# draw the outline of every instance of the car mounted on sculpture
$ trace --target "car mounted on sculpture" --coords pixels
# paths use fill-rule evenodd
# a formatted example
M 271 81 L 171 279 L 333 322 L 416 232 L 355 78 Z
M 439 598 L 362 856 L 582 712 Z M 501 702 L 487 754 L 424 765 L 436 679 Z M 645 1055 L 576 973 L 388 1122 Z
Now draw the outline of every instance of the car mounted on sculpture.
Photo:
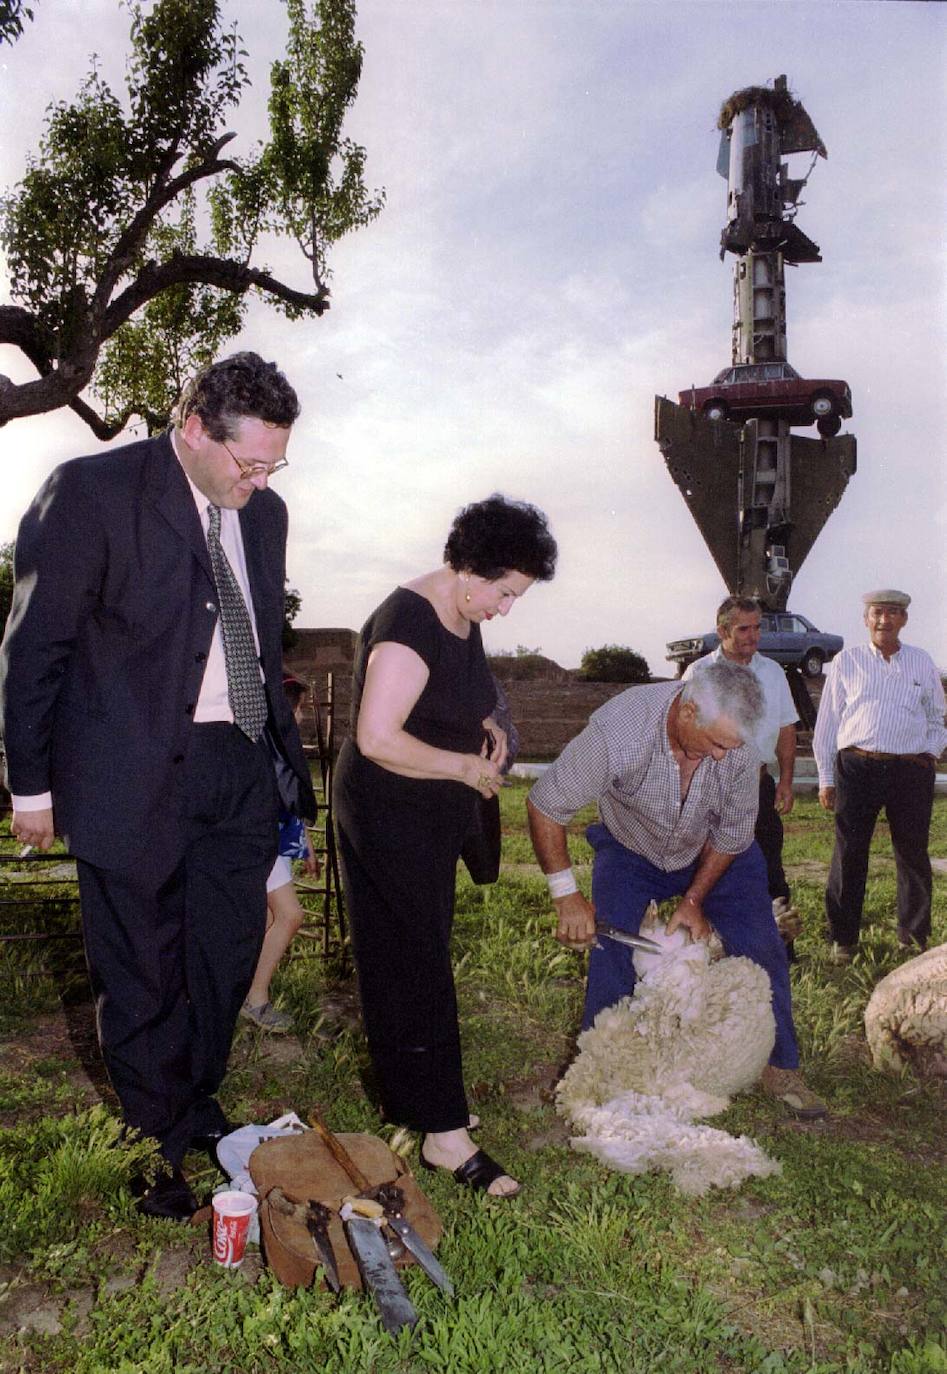
M 820 632 L 804 615 L 787 612 L 762 612 L 759 653 L 785 666 L 798 666 L 807 677 L 815 678 L 821 674 L 823 666 L 842 650 L 844 643 L 842 636 Z M 717 634 L 711 631 L 702 635 L 679 639 L 668 643 L 667 661 L 676 662 L 681 674 L 690 663 L 712 651 L 720 644 Z
M 713 420 L 763 418 L 785 419 L 792 425 L 802 426 L 816 423 L 823 437 L 830 437 L 839 431 L 842 420 L 852 416 L 851 390 L 845 381 L 838 379 L 804 379 L 785 361 L 769 361 L 762 363 L 733 365 L 720 371 L 710 386 L 698 388 L 693 387 L 679 393 L 679 403 Z

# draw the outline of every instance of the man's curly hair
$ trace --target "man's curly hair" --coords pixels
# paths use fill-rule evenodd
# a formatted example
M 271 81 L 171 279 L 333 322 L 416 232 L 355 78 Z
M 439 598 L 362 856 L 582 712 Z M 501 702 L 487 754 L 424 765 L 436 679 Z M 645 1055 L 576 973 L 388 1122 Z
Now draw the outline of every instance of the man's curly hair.
M 174 420 L 180 428 L 191 414 L 197 415 L 211 439 L 218 443 L 236 437 L 236 428 L 243 417 L 257 418 L 276 427 L 287 428 L 298 418 L 300 407 L 296 393 L 275 363 L 264 361 L 256 352 L 242 351 L 210 364 L 204 368 L 186 385 L 176 406 Z

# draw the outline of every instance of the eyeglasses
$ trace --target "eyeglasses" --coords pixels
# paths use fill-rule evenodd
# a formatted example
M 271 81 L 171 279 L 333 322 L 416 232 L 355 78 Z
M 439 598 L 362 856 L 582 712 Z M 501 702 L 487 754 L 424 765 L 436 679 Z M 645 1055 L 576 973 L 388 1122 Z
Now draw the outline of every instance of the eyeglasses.
M 278 460 L 273 465 L 268 465 L 258 460 L 245 460 L 238 457 L 230 448 L 226 441 L 219 441 L 237 466 L 242 478 L 250 478 L 260 476 L 270 477 L 289 466 L 288 461 L 285 457 Z

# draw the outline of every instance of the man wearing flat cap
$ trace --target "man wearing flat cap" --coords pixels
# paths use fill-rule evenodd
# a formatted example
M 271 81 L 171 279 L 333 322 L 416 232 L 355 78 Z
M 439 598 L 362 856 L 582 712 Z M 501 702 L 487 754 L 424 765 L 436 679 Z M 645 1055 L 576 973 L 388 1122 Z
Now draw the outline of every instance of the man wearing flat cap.
M 858 942 L 871 838 L 879 812 L 884 808 L 889 824 L 897 871 L 898 942 L 903 949 L 924 950 L 930 934 L 932 882 L 928 843 L 937 759 L 947 743 L 944 725 L 945 699 L 939 673 L 927 652 L 898 640 L 908 618 L 909 594 L 889 588 L 864 593 L 864 620 L 869 632 L 869 642 L 845 649 L 830 664 L 818 714 L 813 745 L 818 768 L 821 806 L 835 814 L 835 844 L 826 892 L 826 910 L 833 943 L 832 956 L 835 963 L 850 963 Z

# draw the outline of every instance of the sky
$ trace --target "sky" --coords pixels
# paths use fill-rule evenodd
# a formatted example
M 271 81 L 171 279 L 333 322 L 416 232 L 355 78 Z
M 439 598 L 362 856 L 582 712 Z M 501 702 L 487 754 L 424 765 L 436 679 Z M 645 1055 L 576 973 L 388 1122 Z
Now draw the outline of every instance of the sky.
M 460 506 L 498 490 L 544 508 L 561 547 L 558 573 L 484 630 L 488 652 L 536 649 L 573 668 L 589 646 L 628 644 L 662 675 L 666 640 L 709 628 L 726 589 L 653 440 L 653 396 L 707 383 L 730 359 L 732 257 L 718 259 L 727 183 L 715 174 L 718 108 L 733 90 L 786 74 L 829 150 L 811 177 L 797 223 L 821 247 L 823 263 L 787 268 L 788 358 L 803 376 L 845 377 L 853 391 L 859 469 L 797 577 L 788 605 L 851 643 L 863 639 L 861 592 L 884 585 L 905 589 L 914 598 L 906 636 L 947 668 L 945 541 L 945 188 L 947 5 L 906 0 L 360 0 L 356 30 L 366 52 L 360 90 L 345 131 L 367 149 L 366 182 L 388 194 L 382 216 L 333 250 L 332 309 L 320 320 L 292 322 L 254 305 L 238 343 L 283 365 L 304 405 L 278 485 L 290 508 L 289 581 L 303 596 L 297 625 L 356 628 L 393 586 L 438 566 L 449 525 Z M 47 102 L 74 96 L 92 51 L 118 87 L 128 21 L 116 0 L 40 0 L 23 40 L 0 51 L 0 187 L 14 185 L 38 139 Z M 16 421 L 0 431 L 0 540 L 10 540 L 36 488 L 58 462 L 100 446 L 76 416 L 68 412 Z M 230 124 L 243 148 L 262 136 L 267 66 L 282 45 L 279 0 L 232 0 L 255 88 Z M 285 279 L 307 289 L 306 266 L 288 245 L 269 245 L 265 256 Z M 0 348 L 0 370 L 24 381 L 32 371 L 10 348 Z

